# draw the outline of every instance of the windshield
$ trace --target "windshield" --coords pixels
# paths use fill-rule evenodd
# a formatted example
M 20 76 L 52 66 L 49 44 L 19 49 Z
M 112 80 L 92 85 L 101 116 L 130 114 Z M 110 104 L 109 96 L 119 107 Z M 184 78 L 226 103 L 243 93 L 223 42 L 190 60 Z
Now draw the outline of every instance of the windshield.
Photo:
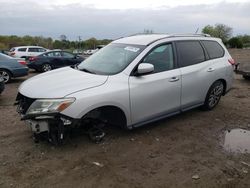
M 141 45 L 113 44 L 113 43 L 101 49 L 81 63 L 78 67 L 79 70 L 82 70 L 88 72 L 97 74 L 110 75 L 116 74 L 120 72 L 126 68 L 142 51 L 142 50 L 146 47 Z

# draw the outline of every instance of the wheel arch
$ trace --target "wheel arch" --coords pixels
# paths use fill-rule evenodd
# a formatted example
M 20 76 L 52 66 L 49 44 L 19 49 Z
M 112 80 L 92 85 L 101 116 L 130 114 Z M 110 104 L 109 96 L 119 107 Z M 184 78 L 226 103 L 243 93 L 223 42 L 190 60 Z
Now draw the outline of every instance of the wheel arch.
M 110 124 L 118 126 L 123 128 L 127 128 L 127 126 L 128 122 L 129 122 L 127 113 L 120 107 L 116 105 L 110 104 L 105 104 L 107 105 L 96 106 L 90 109 L 88 109 L 88 112 L 83 115 L 81 119 L 88 118 L 101 119 L 108 122 Z

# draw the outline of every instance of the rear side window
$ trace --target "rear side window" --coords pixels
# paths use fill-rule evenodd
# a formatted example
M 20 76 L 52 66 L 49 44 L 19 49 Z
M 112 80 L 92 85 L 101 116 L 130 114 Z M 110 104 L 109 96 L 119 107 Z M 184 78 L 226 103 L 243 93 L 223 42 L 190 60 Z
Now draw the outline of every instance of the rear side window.
M 46 52 L 46 49 L 40 48 L 36 49 L 39 51 L 37 52 Z
M 68 58 L 73 58 L 76 57 L 72 54 L 67 52 L 62 52 L 63 56 L 63 57 Z
M 205 61 L 205 57 L 203 49 L 199 41 L 177 41 L 176 43 L 176 47 L 177 49 L 179 66 L 182 67 L 193 65 Z
M 59 52 L 51 52 L 46 54 L 48 55 L 46 56 L 51 57 L 61 57 L 61 53 Z
M 225 52 L 224 51 L 224 50 L 218 42 L 214 41 L 202 41 L 202 43 L 206 49 L 208 53 L 210 59 L 213 59 L 223 57 Z
M 26 49 L 28 48 L 19 48 L 18 51 L 22 52 L 26 52 Z
M 28 52 L 38 52 L 39 49 L 37 48 L 30 48 L 29 47 Z

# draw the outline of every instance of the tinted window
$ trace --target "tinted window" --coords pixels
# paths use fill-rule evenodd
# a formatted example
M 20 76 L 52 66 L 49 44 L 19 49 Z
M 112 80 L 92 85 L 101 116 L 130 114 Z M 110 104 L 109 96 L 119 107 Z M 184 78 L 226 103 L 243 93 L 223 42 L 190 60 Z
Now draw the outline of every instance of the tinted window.
M 75 56 L 73 54 L 66 52 L 62 52 L 63 56 L 67 58 L 74 58 Z
M 46 49 L 41 48 L 37 48 L 38 52 L 46 52 Z
M 29 47 L 28 52 L 38 52 L 38 48 L 30 48 Z
M 203 62 L 205 59 L 205 57 L 203 49 L 199 41 L 177 41 L 176 44 L 178 56 L 179 65 L 182 67 L 192 65 Z
M 202 42 L 208 53 L 210 59 L 219 58 L 224 56 L 224 50 L 218 42 L 214 41 L 202 41 Z
M 26 49 L 28 48 L 19 48 L 18 51 L 25 52 L 26 52 Z
M 167 44 L 157 47 L 154 49 L 143 59 L 143 63 L 149 63 L 154 65 L 154 73 L 165 71 L 169 70 L 174 68 L 173 54 L 172 45 L 170 44 Z

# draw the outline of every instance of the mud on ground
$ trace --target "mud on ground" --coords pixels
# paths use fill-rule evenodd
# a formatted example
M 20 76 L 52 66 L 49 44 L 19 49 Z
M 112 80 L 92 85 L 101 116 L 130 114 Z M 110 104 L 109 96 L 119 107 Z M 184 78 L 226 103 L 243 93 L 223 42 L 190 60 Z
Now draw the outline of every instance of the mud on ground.
M 45 142 L 35 144 L 32 140 L 30 131 L 20 119 L 15 110 L 13 103 L 17 92 L 17 88 L 26 78 L 18 79 L 7 85 L 6 89 L 0 98 L 0 187 L 95 187 L 168 187 L 250 187 L 250 154 L 230 153 L 223 148 L 224 132 L 235 128 L 250 130 L 250 81 L 243 80 L 240 76 L 236 75 L 232 91 L 223 97 L 216 109 L 206 112 L 195 109 L 187 112 L 143 127 L 132 131 L 110 128 L 104 142 L 100 144 L 94 144 L 85 135 L 78 135 L 62 147 L 55 147 Z M 30 76 L 35 75 L 31 72 Z

